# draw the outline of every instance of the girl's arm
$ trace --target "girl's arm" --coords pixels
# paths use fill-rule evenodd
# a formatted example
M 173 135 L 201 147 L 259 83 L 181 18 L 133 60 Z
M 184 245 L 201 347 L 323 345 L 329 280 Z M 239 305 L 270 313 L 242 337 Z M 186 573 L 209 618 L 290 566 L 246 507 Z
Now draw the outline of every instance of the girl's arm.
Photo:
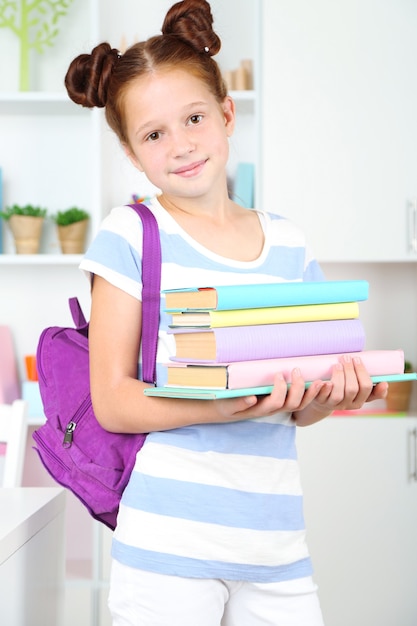
M 256 403 L 256 398 L 241 398 L 231 401 L 223 401 L 209 402 L 205 401 L 146 397 L 143 392 L 147 384 L 137 380 L 138 357 L 141 338 L 141 325 L 142 305 L 138 300 L 96 275 L 93 282 L 91 315 L 89 333 L 90 371 L 91 395 L 96 416 L 101 425 L 107 430 L 115 432 L 128 432 L 133 433 L 163 430 L 199 423 L 234 421 L 251 417 L 250 415 L 241 416 L 241 411 Z

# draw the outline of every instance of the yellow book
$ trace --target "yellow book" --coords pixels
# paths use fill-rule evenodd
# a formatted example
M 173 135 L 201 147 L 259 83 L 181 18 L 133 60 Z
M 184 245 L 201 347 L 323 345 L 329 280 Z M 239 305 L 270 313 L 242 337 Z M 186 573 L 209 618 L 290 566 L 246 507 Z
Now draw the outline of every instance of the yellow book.
M 209 328 L 286 323 L 325 320 L 348 319 L 355 319 L 359 317 L 359 307 L 358 302 L 337 303 L 306 305 L 286 306 L 246 309 L 199 311 L 188 311 L 172 313 L 172 322 L 169 327 Z

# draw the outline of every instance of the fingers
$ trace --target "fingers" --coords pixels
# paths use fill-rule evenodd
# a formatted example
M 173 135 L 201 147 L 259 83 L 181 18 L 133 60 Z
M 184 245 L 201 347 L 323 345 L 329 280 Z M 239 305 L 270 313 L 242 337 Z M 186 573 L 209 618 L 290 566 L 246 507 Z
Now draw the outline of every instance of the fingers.
M 236 412 L 240 413 L 241 419 L 270 415 L 279 411 L 292 412 L 300 411 L 313 403 L 316 411 L 318 410 L 330 412 L 336 409 L 359 409 L 367 401 L 386 397 L 388 386 L 386 382 L 374 386 L 370 377 L 359 356 L 346 355 L 333 367 L 331 381 L 315 380 L 307 389 L 299 368 L 295 368 L 291 374 L 291 385 L 288 384 L 282 373 L 277 373 L 274 380 L 273 390 L 269 396 L 241 398 L 235 405 Z
M 305 381 L 299 369 L 295 368 L 291 374 L 291 385 L 288 384 L 282 373 L 277 373 L 274 379 L 274 383 L 272 393 L 268 396 L 262 399 L 258 407 L 260 411 L 264 411 L 263 415 L 269 415 L 279 411 L 292 412 L 300 410 L 312 402 L 320 392 L 321 388 L 325 383 L 322 381 L 315 381 L 307 390 Z
M 372 381 L 359 356 L 345 355 L 338 364 L 334 366 L 331 379 L 333 386 L 329 399 L 335 408 L 358 409 L 368 400 L 372 393 L 373 389 Z
M 291 412 L 297 409 L 304 404 L 304 397 L 306 393 L 305 386 L 305 382 L 298 369 L 292 373 L 291 381 L 291 385 L 289 385 L 281 372 L 275 375 L 273 387 L 271 394 L 266 396 L 252 396 L 245 398 L 236 399 L 232 410 L 236 419 L 236 411 L 242 420 L 250 417 L 258 417 L 271 415 L 280 411 Z M 314 390 L 309 391 L 312 398 Z
M 387 396 L 389 386 L 387 382 L 382 382 L 373 386 L 373 387 L 372 391 L 368 399 L 368 401 L 375 400 L 385 400 Z

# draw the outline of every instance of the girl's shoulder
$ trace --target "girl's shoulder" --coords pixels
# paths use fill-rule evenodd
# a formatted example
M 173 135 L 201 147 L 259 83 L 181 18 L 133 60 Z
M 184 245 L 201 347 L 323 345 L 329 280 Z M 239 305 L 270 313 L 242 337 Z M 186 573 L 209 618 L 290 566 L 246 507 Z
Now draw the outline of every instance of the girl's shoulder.
M 264 229 L 266 235 L 271 237 L 271 242 L 275 242 L 281 245 L 288 245 L 286 244 L 305 246 L 306 244 L 306 239 L 304 231 L 294 222 L 289 218 L 283 215 L 269 211 L 254 209 L 258 214 Z
M 142 229 L 140 216 L 128 205 L 121 205 L 113 208 L 103 220 L 100 227 L 100 230 L 107 230 L 117 234 L 123 235 L 130 232 L 132 229 L 137 230 L 138 228 Z

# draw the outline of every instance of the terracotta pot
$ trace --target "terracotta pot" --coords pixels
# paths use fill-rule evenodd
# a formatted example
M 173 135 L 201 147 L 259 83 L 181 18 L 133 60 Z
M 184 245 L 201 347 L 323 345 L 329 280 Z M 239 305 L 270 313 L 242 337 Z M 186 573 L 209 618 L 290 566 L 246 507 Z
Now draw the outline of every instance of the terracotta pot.
M 44 219 L 43 217 L 39 217 L 20 215 L 12 215 L 8 221 L 10 228 L 14 238 L 16 250 L 17 254 L 35 254 L 39 252 L 40 241 Z
M 389 388 L 386 402 L 387 410 L 391 412 L 406 412 L 409 410 L 411 393 L 412 391 L 412 381 L 404 381 L 400 382 L 393 382 L 389 383 Z
M 58 226 L 58 235 L 62 252 L 65 254 L 79 254 L 84 252 L 87 227 L 88 225 L 88 219 L 87 219 L 64 226 Z

